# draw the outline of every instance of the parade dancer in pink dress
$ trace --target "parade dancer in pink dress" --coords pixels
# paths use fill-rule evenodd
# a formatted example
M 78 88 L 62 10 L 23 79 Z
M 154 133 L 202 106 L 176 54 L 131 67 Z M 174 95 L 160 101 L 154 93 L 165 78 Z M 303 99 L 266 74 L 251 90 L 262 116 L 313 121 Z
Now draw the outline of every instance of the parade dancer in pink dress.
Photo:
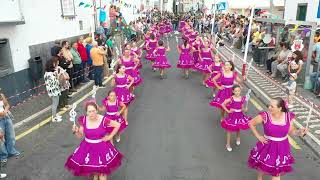
M 149 60 L 150 61 L 151 61 L 152 66 L 154 63 L 154 61 L 156 57 L 154 53 L 155 48 L 156 49 L 158 41 L 157 43 L 157 39 L 156 41 L 155 36 L 152 34 L 151 34 L 149 42 L 148 41 L 146 45 L 147 49 L 147 53 L 145 59 Z M 154 71 L 156 70 L 154 69 L 153 69 Z
M 200 37 L 197 37 L 195 41 L 195 43 L 194 41 L 192 45 L 193 47 L 193 56 L 194 64 L 198 63 L 199 61 L 200 55 L 200 51 L 202 42 Z
M 162 36 L 166 35 L 167 31 L 166 26 L 164 22 L 162 22 L 159 24 L 160 34 Z
M 130 55 L 131 51 L 130 49 L 125 49 L 124 52 L 124 56 L 119 60 L 120 64 L 122 64 L 124 65 L 126 69 L 125 73 L 129 75 L 133 78 L 134 78 L 134 82 L 132 86 L 130 88 L 131 93 L 133 93 L 135 87 L 139 86 L 143 81 L 139 74 L 137 70 L 137 68 L 139 64 L 139 59 L 137 59 Z
M 127 107 L 123 113 L 124 118 L 128 123 L 128 117 L 127 119 L 128 111 L 128 107 L 131 102 L 135 99 L 135 96 L 130 92 L 129 88 L 133 85 L 134 81 L 134 79 L 130 76 L 125 73 L 125 66 L 123 65 L 118 65 L 116 69 L 116 74 L 114 75 L 112 80 L 111 83 L 112 86 L 116 86 L 114 88 L 115 94 L 116 92 L 117 99 L 119 102 L 123 102 Z
M 247 102 L 246 97 L 242 97 L 241 94 L 241 89 L 239 85 L 234 85 L 233 88 L 233 96 L 231 96 L 231 98 L 225 100 L 222 105 L 223 109 L 228 113 L 227 117 L 225 118 L 221 121 L 221 125 L 227 132 L 227 138 L 226 149 L 230 152 L 232 151 L 231 144 L 231 133 L 236 131 L 237 135 L 236 145 L 240 146 L 240 130 L 245 130 L 249 129 L 249 128 L 248 124 L 251 119 L 251 117 L 245 115 L 243 112 L 247 112 L 247 110 L 245 106 L 246 100 Z
M 272 176 L 272 180 L 280 180 L 280 176 L 292 171 L 291 165 L 295 162 L 291 152 L 289 143 L 288 136 L 304 136 L 308 130 L 304 128 L 297 130 L 292 122 L 296 119 L 294 113 L 288 111 L 287 103 L 281 98 L 275 98 L 270 101 L 269 108 L 269 112 L 260 112 L 258 116 L 253 119 L 249 122 L 249 126 L 256 137 L 259 141 L 256 145 L 251 151 L 248 160 L 248 166 L 258 170 L 257 180 L 263 180 L 263 176 L 266 174 Z M 262 135 L 257 131 L 256 126 L 263 123 L 264 135 Z
M 108 119 L 116 121 L 119 123 L 120 123 L 120 128 L 117 134 L 118 134 L 115 141 L 120 142 L 120 134 L 122 134 L 127 127 L 128 125 L 128 121 L 124 119 L 123 114 L 126 108 L 125 104 L 117 100 L 117 97 L 115 92 L 113 91 L 109 91 L 108 94 L 108 96 L 104 99 L 102 101 L 103 106 L 99 106 L 98 108 L 100 112 L 101 111 L 105 112 L 105 115 Z M 108 127 L 108 132 L 112 132 L 113 128 L 112 127 Z
M 84 138 L 79 146 L 67 160 L 64 166 L 76 176 L 93 176 L 94 179 L 107 180 L 107 176 L 120 167 L 123 156 L 112 144 L 111 141 L 120 128 L 120 124 L 103 116 L 98 114 L 97 105 L 93 100 L 92 102 L 87 102 L 85 106 L 86 116 L 82 116 L 78 119 L 79 127 L 75 125 L 73 126 L 72 130 L 78 138 Z M 107 130 L 108 127 L 113 127 L 113 131 L 109 133 Z
M 214 61 L 208 68 L 210 72 L 211 75 L 210 76 L 206 81 L 206 83 L 205 81 L 207 87 L 211 87 L 212 89 L 212 96 L 215 97 L 215 93 L 216 87 L 212 80 L 216 75 L 222 71 L 223 65 L 223 61 L 222 63 L 219 55 L 216 55 Z M 217 81 L 218 85 L 220 83 L 220 79 L 218 79 Z
M 165 25 L 166 27 L 166 33 L 170 33 L 174 31 L 173 30 L 172 23 L 170 21 L 165 23 L 167 24 Z
M 177 31 L 181 32 L 182 32 L 182 31 L 184 28 L 186 24 L 186 22 L 184 21 L 180 21 L 179 24 L 179 30 Z
M 178 50 L 180 55 L 179 60 L 177 66 L 177 68 L 179 68 L 183 69 L 185 77 L 187 80 L 189 77 L 189 69 L 193 67 L 194 66 L 192 54 L 192 49 L 191 45 L 189 45 L 187 40 L 185 40 L 183 45 L 177 47 Z
M 144 37 L 144 41 L 146 41 L 144 43 L 143 50 L 147 50 L 147 46 L 146 46 L 150 39 L 151 33 L 151 31 L 148 31 Z
M 202 83 L 204 86 L 206 85 L 205 82 L 207 79 L 210 73 L 209 69 L 207 68 L 212 64 L 214 56 L 214 55 L 211 48 L 210 49 L 210 44 L 208 42 L 204 42 L 204 47 L 201 49 L 200 54 L 199 62 L 195 64 L 194 68 L 198 71 L 202 73 L 203 75 Z
M 183 34 L 183 38 L 189 40 L 189 38 L 193 31 L 189 26 L 186 26 L 186 29 Z
M 158 43 L 158 47 L 154 50 L 154 54 L 156 55 L 156 58 L 155 62 L 152 67 L 154 68 L 158 68 L 160 71 L 160 77 L 161 79 L 166 78 L 165 74 L 164 69 L 170 68 L 171 66 L 168 62 L 168 60 L 166 56 L 166 51 L 170 51 L 170 47 L 166 48 L 164 47 L 164 43 L 161 39 Z
M 224 112 L 225 112 L 222 106 L 222 104 L 225 100 L 230 98 L 233 94 L 232 93 L 232 88 L 235 83 L 240 83 L 243 81 L 238 77 L 236 72 L 234 72 L 234 66 L 233 62 L 229 61 L 226 61 L 222 72 L 217 74 L 212 80 L 212 81 L 219 91 L 218 92 L 214 99 L 210 102 L 210 105 L 221 109 L 221 117 L 224 117 Z M 218 81 L 220 78 L 220 82 L 218 85 Z
M 141 48 L 137 47 L 137 46 L 136 42 L 133 42 L 132 44 L 131 51 L 131 55 L 132 53 L 135 57 L 136 58 L 139 60 L 139 63 L 137 67 L 138 69 L 142 69 L 142 64 L 141 60 L 142 56 L 142 52 Z
M 195 31 L 193 31 L 189 37 L 189 43 L 192 44 L 194 43 L 199 33 Z

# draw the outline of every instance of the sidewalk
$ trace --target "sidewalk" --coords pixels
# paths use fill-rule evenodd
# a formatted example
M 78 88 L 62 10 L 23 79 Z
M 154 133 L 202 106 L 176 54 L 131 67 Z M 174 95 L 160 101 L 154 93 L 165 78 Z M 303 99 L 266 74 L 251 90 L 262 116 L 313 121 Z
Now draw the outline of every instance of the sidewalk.
M 16 132 L 20 132 L 26 129 L 31 125 L 35 124 L 46 118 L 51 116 L 51 100 L 48 96 L 46 92 L 29 100 L 25 102 L 10 110 L 12 113 L 14 117 L 14 121 L 13 121 Z M 72 94 L 68 100 L 68 104 L 70 105 L 82 96 L 92 90 L 93 84 L 94 86 L 94 81 L 91 81 L 85 84 L 81 85 L 80 84 L 78 91 Z
M 37 124 L 43 120 L 51 116 L 51 100 L 48 96 L 46 90 L 45 92 L 45 87 L 41 87 L 41 93 L 32 97 L 28 100 L 24 102 L 21 103 L 15 107 L 9 110 L 12 112 L 12 113 L 14 117 L 14 121 L 13 121 L 16 134 L 18 134 L 31 127 Z M 83 96 L 87 94 L 92 90 L 95 81 L 91 81 L 87 83 L 80 85 L 80 87 L 77 92 L 73 93 L 69 99 L 68 100 L 68 104 L 71 105 Z M 136 43 L 139 47 L 142 43 L 142 40 Z M 36 91 L 40 92 L 40 89 Z M 112 69 L 110 72 L 111 73 Z

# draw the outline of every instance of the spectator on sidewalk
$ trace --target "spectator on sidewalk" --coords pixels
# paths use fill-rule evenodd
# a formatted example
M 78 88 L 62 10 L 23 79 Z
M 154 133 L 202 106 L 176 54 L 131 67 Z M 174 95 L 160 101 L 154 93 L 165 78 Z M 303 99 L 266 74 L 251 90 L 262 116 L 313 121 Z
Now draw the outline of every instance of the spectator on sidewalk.
M 104 46 L 105 42 L 104 44 L 104 40 L 102 36 L 103 35 L 97 34 L 95 36 L 95 40 L 98 44 L 98 46 Z
M 288 73 L 290 74 L 294 73 L 297 74 L 298 77 L 300 73 L 301 72 L 304 61 L 303 63 L 303 55 L 301 51 L 294 51 L 292 54 L 293 60 L 290 61 L 288 65 Z
M 57 110 L 59 102 L 59 97 L 61 94 L 60 85 L 57 72 L 55 72 L 55 67 L 54 63 L 55 59 L 57 59 L 58 58 L 54 57 L 52 59 L 46 62 L 46 67 L 45 71 L 44 78 L 45 83 L 48 94 L 48 95 L 52 100 L 52 107 L 51 105 L 52 111 L 52 122 L 58 122 L 62 121 L 62 117 L 59 115 L 57 115 Z
M 73 61 L 72 61 L 74 68 L 74 80 L 72 81 L 74 85 L 75 89 L 80 83 L 83 83 L 84 79 L 83 80 L 83 76 L 82 61 L 80 55 L 77 49 L 78 49 L 78 44 L 79 43 L 76 42 L 72 43 L 71 53 L 73 56 Z
M 92 44 L 93 46 L 91 50 L 90 49 L 90 54 L 92 59 L 92 63 L 94 70 L 94 78 L 96 87 L 97 86 L 104 87 L 102 83 L 103 75 L 104 55 L 105 57 L 106 53 L 102 48 L 99 48 L 97 42 L 94 41 Z
M 284 27 L 283 30 L 283 31 L 280 36 L 281 38 L 281 42 L 285 42 L 283 43 L 288 42 L 289 42 L 289 28 L 288 27 Z
M 315 32 L 314 43 L 315 43 L 319 42 L 320 38 L 320 32 L 318 31 Z
M 317 94 L 317 97 L 320 97 L 320 72 L 314 72 L 310 74 L 310 80 L 311 82 L 314 87 L 313 89 L 316 91 L 313 93 Z
M 4 133 L 3 129 L 0 129 L 0 138 L 2 142 L 4 139 Z M 0 174 L 0 179 L 7 177 L 7 174 L 1 173 Z
M 112 37 L 111 35 L 107 37 L 106 45 L 107 47 L 107 60 L 108 68 L 111 68 L 112 59 L 114 54 L 113 44 Z
M 89 38 L 85 38 L 87 39 L 85 40 L 87 44 L 86 44 L 85 48 L 86 46 L 87 60 L 86 65 L 88 72 L 88 77 L 91 81 L 92 80 L 94 79 L 93 74 L 92 60 L 90 52 L 93 46 L 92 45 L 93 40 L 92 39 L 91 37 L 87 37 Z
M 116 6 L 112 5 L 111 5 L 109 9 L 109 15 L 110 23 L 110 27 L 113 27 L 115 22 L 116 17 L 120 14 L 116 11 Z
M 69 76 L 66 70 L 68 68 L 69 64 L 65 59 L 62 52 L 62 48 L 60 47 L 56 49 L 56 50 L 53 57 L 57 57 L 55 58 L 57 59 L 53 58 L 53 59 L 55 64 L 55 68 L 57 72 L 60 86 L 61 94 L 59 97 L 59 104 L 58 108 L 61 110 L 66 110 L 66 109 L 68 106 L 67 100 L 70 86 L 69 80 Z M 65 73 L 64 76 L 61 76 L 60 71 L 61 73 L 63 72 Z M 68 79 L 67 79 L 63 77 L 68 77 Z M 54 61 L 59 61 L 57 62 Z M 60 69 L 59 71 L 57 70 Z M 71 93 L 70 94 L 71 96 Z
M 71 49 L 70 45 L 68 41 L 63 41 L 62 44 L 62 50 L 63 56 L 66 61 L 67 64 L 69 64 L 66 68 L 64 67 L 62 68 L 66 69 L 69 76 L 70 77 L 69 82 L 71 86 L 69 90 L 70 93 L 76 92 L 73 82 L 73 78 L 74 70 L 72 60 L 73 62 L 73 56 L 70 50 Z
M 68 106 L 68 94 L 71 95 L 71 92 L 69 92 L 70 85 L 69 78 L 70 78 L 68 72 L 67 74 L 67 69 L 69 65 L 69 62 L 67 62 L 63 55 L 61 46 L 59 51 L 59 48 L 58 54 L 55 55 L 56 59 L 54 57 L 53 59 L 55 66 L 56 73 L 58 74 L 58 78 L 60 86 L 61 95 L 59 97 L 59 104 L 58 108 L 65 111 Z M 57 61 L 59 62 L 56 62 Z
M 85 46 L 84 45 L 84 41 L 83 36 L 81 36 L 78 38 L 77 45 L 77 49 L 80 55 L 82 63 L 81 61 L 81 64 L 82 68 L 83 80 L 82 82 L 84 83 L 89 82 L 89 81 L 86 76 L 87 75 L 86 64 L 87 60 L 88 62 L 88 58 Z
M 61 43 L 58 39 L 57 41 L 56 39 L 55 44 L 51 49 L 51 56 L 56 56 L 59 52 L 61 49 Z
M 101 38 L 104 39 L 105 39 L 106 35 L 105 34 L 105 30 L 103 26 L 103 22 L 100 22 L 100 24 L 97 29 L 96 32 L 98 36 L 99 34 Z
M 289 109 L 293 108 L 293 98 L 295 94 L 297 86 L 297 84 L 295 80 L 297 79 L 297 74 L 293 73 L 291 75 L 290 73 L 289 81 L 285 83 L 281 84 L 285 86 L 286 86 L 288 98 L 288 107 Z
M 294 51 L 291 55 L 291 57 L 286 59 L 288 60 L 286 61 L 284 61 L 277 66 L 277 69 L 281 72 L 283 80 L 285 80 L 285 79 L 290 77 L 286 76 L 289 74 L 287 73 L 296 73 L 298 75 L 300 72 L 302 68 L 303 62 L 303 56 L 301 52 L 302 51 Z
M 54 68 L 55 66 L 55 71 L 58 76 L 58 80 L 59 80 L 61 94 L 59 98 L 59 104 L 58 108 L 63 111 L 65 111 L 71 106 L 69 105 L 68 104 L 68 94 L 70 86 L 69 79 L 70 78 L 66 70 L 62 68 L 59 64 L 61 61 L 57 58 L 58 59 L 53 58 Z
M 276 49 L 275 52 L 270 52 L 270 56 L 268 60 L 266 61 L 267 71 L 268 74 L 272 74 L 271 70 L 271 66 L 272 62 L 276 61 L 277 60 L 279 55 L 283 48 L 284 44 L 282 41 Z M 272 53 L 274 54 L 271 54 Z
M 320 61 L 320 37 L 315 45 L 314 43 L 313 50 L 313 58 L 316 63 L 319 63 Z
M 278 70 L 277 67 L 279 64 L 283 64 L 287 62 L 287 58 L 291 55 L 291 51 L 288 43 L 284 43 L 278 57 L 277 56 L 277 60 L 272 62 L 271 65 L 271 73 L 272 73 L 271 77 L 276 77 L 277 71 Z
M 6 98 L 4 94 L 2 93 L 0 88 L 0 125 L 1 133 L 2 137 L 0 141 L 0 156 L 1 164 L 5 165 L 7 162 L 7 158 L 10 157 L 16 157 L 20 155 L 20 152 L 17 151 L 15 145 L 15 134 L 13 124 L 13 116 L 11 112 L 9 111 L 10 107 L 9 103 Z
M 237 25 L 236 30 L 235 28 L 235 32 L 232 36 L 232 40 L 233 38 L 232 44 L 230 48 L 234 48 L 234 47 L 238 41 L 240 41 L 242 38 L 243 32 L 244 28 L 243 30 L 243 25 Z

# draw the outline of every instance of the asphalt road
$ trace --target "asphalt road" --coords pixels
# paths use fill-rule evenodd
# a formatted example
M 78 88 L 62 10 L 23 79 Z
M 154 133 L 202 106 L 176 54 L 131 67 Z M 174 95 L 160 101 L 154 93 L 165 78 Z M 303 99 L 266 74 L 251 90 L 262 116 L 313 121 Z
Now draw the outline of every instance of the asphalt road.
M 153 72 L 148 64 L 144 62 L 144 67 L 142 74 L 145 83 L 136 90 L 136 99 L 129 110 L 129 127 L 126 131 L 121 141 L 117 146 L 125 156 L 122 167 L 109 178 L 115 180 L 212 180 L 255 179 L 256 171 L 247 168 L 247 159 L 249 151 L 257 141 L 250 131 L 242 133 L 241 147 L 235 147 L 235 139 L 233 152 L 226 152 L 225 147 L 225 133 L 218 123 L 220 119 L 220 112 L 209 106 L 209 90 L 200 85 L 201 77 L 198 73 L 191 73 L 190 79 L 186 80 L 182 77 L 181 72 L 175 68 L 178 57 L 174 38 L 170 38 L 172 51 L 168 55 L 173 66 L 168 72 L 168 79 L 160 80 L 158 72 Z M 33 132 L 17 141 L 17 146 L 23 155 L 17 159 L 9 159 L 8 165 L 0 170 L 9 174 L 7 179 L 18 180 L 67 180 L 86 179 L 72 176 L 64 167 L 66 159 L 78 145 L 80 141 L 74 137 L 71 131 L 72 124 L 69 120 L 67 112 L 62 123 L 50 123 Z M 303 150 L 292 150 L 296 159 L 295 171 L 283 177 L 284 180 L 303 180 L 320 179 L 319 167 L 320 161 L 301 140 L 295 139 Z M 98 90 L 97 99 L 101 100 L 106 95 L 107 89 Z M 251 103 L 248 114 L 254 116 L 259 112 Z M 80 105 L 77 110 L 79 115 L 82 111 Z

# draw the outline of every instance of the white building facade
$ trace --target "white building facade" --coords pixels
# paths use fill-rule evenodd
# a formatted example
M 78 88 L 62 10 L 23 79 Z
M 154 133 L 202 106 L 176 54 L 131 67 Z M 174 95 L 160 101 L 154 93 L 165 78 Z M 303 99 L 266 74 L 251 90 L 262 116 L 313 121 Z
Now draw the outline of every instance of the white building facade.
M 48 42 L 60 39 L 76 36 L 90 32 L 90 22 L 93 21 L 93 12 L 91 8 L 78 7 L 78 5 L 74 4 L 75 9 L 74 9 L 76 17 L 63 17 L 62 15 L 61 0 L 55 0 L 46 1 L 40 0 L 26 0 L 20 1 L 16 0 L 11 1 L 16 3 L 14 4 L 21 7 L 16 9 L 17 13 L 22 15 L 21 19 L 23 24 L 18 25 L 14 23 L 5 23 L 11 20 L 11 22 L 20 19 L 14 19 L 11 17 L 2 16 L 0 24 L 0 39 L 7 39 L 9 42 L 11 51 L 13 68 L 15 72 L 28 68 L 28 63 L 27 61 L 30 57 L 29 46 Z M 0 9 L 3 15 L 8 14 L 5 12 L 11 11 L 11 9 L 2 5 Z M 3 0 L 8 2 L 9 0 Z
M 105 7 L 107 21 L 108 19 L 108 11 L 112 0 L 24 0 L 1 0 L 0 13 L 0 86 L 7 96 L 24 91 L 35 86 L 40 82 L 35 82 L 31 75 L 28 60 L 38 56 L 42 59 L 42 66 L 47 60 L 51 58 L 50 48 L 54 45 L 54 41 L 59 40 L 65 40 L 74 41 L 78 36 L 87 34 L 95 29 L 96 24 L 99 24 L 99 8 L 95 14 L 94 7 L 95 2 L 97 7 Z M 124 4 L 120 5 L 124 17 L 131 17 L 126 22 L 132 21 L 133 7 L 133 3 L 137 9 L 140 8 L 141 0 L 132 2 L 131 8 L 124 7 Z
M 286 0 L 285 7 L 284 19 L 287 20 L 296 20 L 314 22 L 320 22 L 320 18 L 317 18 L 318 11 L 319 5 L 320 4 L 319 0 Z

